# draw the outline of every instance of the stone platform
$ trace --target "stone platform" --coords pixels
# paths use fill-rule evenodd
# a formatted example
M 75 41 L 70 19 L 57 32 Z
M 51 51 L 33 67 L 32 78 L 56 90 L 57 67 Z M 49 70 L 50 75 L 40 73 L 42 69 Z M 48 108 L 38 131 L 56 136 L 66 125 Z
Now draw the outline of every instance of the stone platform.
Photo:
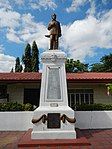
M 79 138 L 86 137 L 86 138 L 91 144 L 91 146 L 75 146 L 75 149 L 112 149 L 112 129 L 95 129 L 89 130 L 91 129 L 84 130 L 76 129 L 77 138 Z M 19 144 L 21 137 L 27 132 L 25 131 L 0 131 L 0 149 L 18 149 L 18 142 Z M 74 146 L 63 146 L 59 147 L 57 144 L 57 146 L 49 147 L 46 145 L 47 146 L 37 147 L 19 147 L 19 149 L 62 149 L 60 148 L 65 149 L 74 149 Z
M 20 139 L 20 140 L 18 144 L 18 148 L 20 149 L 27 148 L 31 148 L 38 147 L 39 149 L 42 148 L 42 149 L 46 146 L 51 147 L 56 147 L 56 146 L 61 148 L 65 148 L 64 149 L 68 147 L 69 146 L 73 146 L 71 147 L 75 146 L 73 147 L 78 146 L 78 147 L 81 146 L 90 147 L 91 145 L 85 137 L 81 137 L 77 139 L 57 139 L 53 140 L 55 139 L 50 140 L 52 139 L 40 140 L 39 139 L 37 140 L 31 139 L 31 135 L 32 129 L 29 129 Z

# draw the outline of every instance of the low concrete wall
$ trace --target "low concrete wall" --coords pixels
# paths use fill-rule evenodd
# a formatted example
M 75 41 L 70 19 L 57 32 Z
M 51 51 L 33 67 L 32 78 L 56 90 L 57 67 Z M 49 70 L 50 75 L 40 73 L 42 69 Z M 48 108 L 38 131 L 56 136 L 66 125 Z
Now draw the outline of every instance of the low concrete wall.
M 78 128 L 83 129 L 101 129 L 112 128 L 112 111 L 76 111 L 75 113 L 76 119 L 77 121 L 75 126 Z
M 11 130 L 16 131 L 20 131 L 29 130 L 27 129 L 32 128 L 32 124 L 31 121 L 33 116 L 33 112 L 31 111 L 32 112 L 28 111 L 24 111 L 26 112 L 0 112 L 0 130 L 7 131 L 7 130 L 9 131 L 13 131 Z
M 75 127 L 82 129 L 101 129 L 112 128 L 112 111 L 80 111 L 75 111 L 75 116 L 77 123 L 76 121 Z M 28 130 L 28 129 L 33 127 L 31 120 L 33 116 L 33 112 L 32 111 L 28 111 L 26 112 L 0 112 L 0 131 L 21 131 Z

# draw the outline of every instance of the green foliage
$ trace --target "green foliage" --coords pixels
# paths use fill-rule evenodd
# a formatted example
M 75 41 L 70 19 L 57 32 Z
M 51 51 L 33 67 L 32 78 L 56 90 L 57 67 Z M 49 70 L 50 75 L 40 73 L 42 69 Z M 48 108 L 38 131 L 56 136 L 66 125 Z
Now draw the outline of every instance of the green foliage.
M 14 72 L 13 67 L 10 72 L 13 73 Z
M 104 67 L 104 71 L 107 72 L 112 72 L 112 54 L 108 55 L 106 55 L 101 58 L 100 61 L 103 63 Z
M 100 104 L 89 104 L 91 105 L 87 104 L 79 105 L 74 105 L 74 110 L 79 111 L 101 111 L 108 110 L 112 110 L 112 104 L 102 104 L 98 103 Z
M 67 59 L 65 64 L 66 70 L 66 72 L 87 72 L 88 70 L 88 64 L 81 63 L 79 60 L 75 61 L 72 59 Z
M 108 84 L 106 84 L 108 92 L 112 94 L 112 84 L 110 83 Z
M 11 102 L 7 102 L 9 103 L 0 103 L 0 111 L 33 111 L 34 110 L 32 105 L 28 103 L 26 104 L 20 104 L 16 102 L 15 103 Z
M 22 57 L 22 61 L 25 67 L 24 70 L 24 72 L 38 72 L 39 70 L 39 52 L 36 42 L 34 41 L 32 45 L 32 49 L 31 48 L 30 44 L 28 43 L 25 49 L 25 53 Z M 32 50 L 32 52 L 30 51 Z
M 0 111 L 22 111 L 23 110 L 23 106 L 22 105 L 17 103 L 18 102 L 14 103 L 10 102 L 8 103 L 1 103 L 0 106 Z
M 112 72 L 112 54 L 107 55 L 103 56 L 100 60 L 100 63 L 98 63 L 92 64 L 91 71 L 94 72 Z
M 32 67 L 31 58 L 32 57 L 31 54 L 31 47 L 29 43 L 28 43 L 25 49 L 25 53 L 22 58 L 22 61 L 24 64 L 25 65 L 24 72 L 31 72 L 32 71 Z
M 74 72 L 74 60 L 72 59 L 66 59 L 65 68 L 66 66 L 66 72 Z
M 33 109 L 33 105 L 32 105 L 29 103 L 23 105 L 24 109 L 24 111 L 32 111 Z
M 18 56 L 16 59 L 15 70 L 15 72 L 22 72 L 23 67 L 22 66 L 20 63 L 20 58 Z
M 100 63 L 96 63 L 91 65 L 92 67 L 91 68 L 91 72 L 102 72 L 104 69 L 104 65 Z
M 39 70 L 39 52 L 36 42 L 34 41 L 32 45 L 32 60 L 31 58 L 32 64 L 32 72 L 38 72 Z
M 78 59 L 77 61 L 74 61 L 75 71 L 76 72 L 87 72 L 88 70 L 88 64 L 81 63 Z

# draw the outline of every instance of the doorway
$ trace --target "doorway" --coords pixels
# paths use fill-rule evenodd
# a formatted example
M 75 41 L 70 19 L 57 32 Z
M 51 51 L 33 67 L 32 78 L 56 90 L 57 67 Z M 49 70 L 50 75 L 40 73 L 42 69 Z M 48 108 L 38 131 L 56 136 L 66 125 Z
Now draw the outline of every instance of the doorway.
M 28 88 L 26 89 L 24 89 L 24 104 L 29 103 L 33 105 L 36 105 L 38 107 L 39 106 L 40 94 L 40 89 L 34 89 L 30 88 L 32 89 Z

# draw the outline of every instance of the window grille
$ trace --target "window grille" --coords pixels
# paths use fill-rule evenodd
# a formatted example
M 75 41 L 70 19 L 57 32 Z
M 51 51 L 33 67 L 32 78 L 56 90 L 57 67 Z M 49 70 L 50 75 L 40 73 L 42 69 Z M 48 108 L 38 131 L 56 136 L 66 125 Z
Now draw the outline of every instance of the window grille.
M 94 102 L 94 94 L 93 89 L 72 89 L 68 90 L 68 102 L 70 107 L 73 108 L 74 108 L 75 105 L 88 104 L 93 104 Z

